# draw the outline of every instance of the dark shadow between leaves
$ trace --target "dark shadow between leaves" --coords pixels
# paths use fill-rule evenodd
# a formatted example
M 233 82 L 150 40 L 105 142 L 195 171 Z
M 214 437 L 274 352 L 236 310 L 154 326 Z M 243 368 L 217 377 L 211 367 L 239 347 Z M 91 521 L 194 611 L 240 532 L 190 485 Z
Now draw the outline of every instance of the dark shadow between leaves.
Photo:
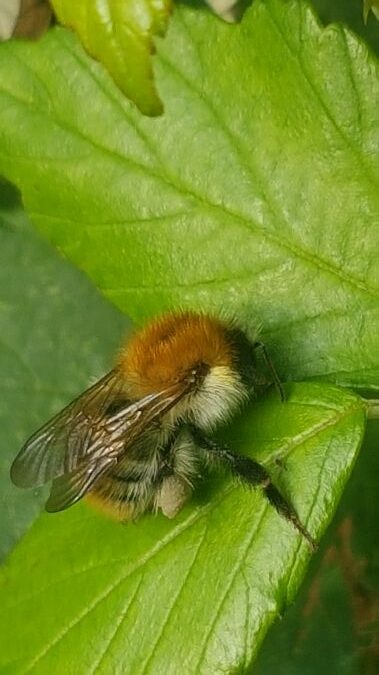
M 15 208 L 21 205 L 21 197 L 20 193 L 16 187 L 4 178 L 0 176 L 0 207 L 6 210 Z

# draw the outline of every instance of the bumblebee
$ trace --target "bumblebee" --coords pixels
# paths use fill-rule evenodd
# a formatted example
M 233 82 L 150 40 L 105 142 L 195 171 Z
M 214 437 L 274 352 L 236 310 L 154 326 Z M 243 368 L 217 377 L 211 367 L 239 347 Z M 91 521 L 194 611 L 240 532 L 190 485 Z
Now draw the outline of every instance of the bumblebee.
M 252 459 L 238 454 L 212 438 L 210 434 L 221 423 L 231 418 L 256 392 L 261 382 L 257 372 L 256 349 L 261 349 L 282 398 L 283 392 L 279 379 L 263 344 L 250 338 L 232 322 L 193 312 L 164 314 L 136 333 L 121 350 L 114 368 L 42 427 L 27 441 L 14 461 L 11 470 L 12 481 L 19 487 L 38 486 L 52 480 L 51 492 L 45 507 L 48 512 L 60 511 L 69 507 L 85 496 L 90 501 L 121 521 L 133 519 L 148 510 L 160 510 L 168 517 L 174 517 L 191 495 L 195 484 L 205 465 L 225 466 L 235 478 L 252 487 L 260 486 L 264 494 L 280 515 L 292 523 L 314 549 L 315 541 L 300 521 L 294 509 L 275 486 L 265 468 Z

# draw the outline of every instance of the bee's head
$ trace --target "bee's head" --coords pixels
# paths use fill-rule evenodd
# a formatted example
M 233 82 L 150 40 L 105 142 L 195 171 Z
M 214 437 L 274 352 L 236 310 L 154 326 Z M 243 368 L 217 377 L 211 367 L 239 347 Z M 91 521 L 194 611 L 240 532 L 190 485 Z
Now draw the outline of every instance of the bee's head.
M 254 344 L 247 339 L 244 333 L 230 324 L 219 319 L 200 314 L 188 312 L 177 314 L 167 314 L 153 322 L 136 334 L 121 353 L 118 364 L 130 390 L 131 395 L 136 398 L 164 390 L 177 383 L 188 382 L 190 393 L 172 410 L 171 415 L 190 421 L 203 428 L 209 428 L 233 414 L 248 397 L 252 388 L 254 364 Z

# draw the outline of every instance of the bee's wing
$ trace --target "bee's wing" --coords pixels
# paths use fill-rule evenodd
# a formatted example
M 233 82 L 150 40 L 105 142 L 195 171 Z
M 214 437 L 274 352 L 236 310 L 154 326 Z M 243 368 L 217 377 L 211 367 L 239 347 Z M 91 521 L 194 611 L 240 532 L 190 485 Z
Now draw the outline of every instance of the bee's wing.
M 39 486 L 51 479 L 63 478 L 57 485 L 57 490 L 61 496 L 53 499 L 55 487 L 51 496 L 53 510 L 65 508 L 79 499 L 90 489 L 93 484 L 108 468 L 110 460 L 117 460 L 118 454 L 134 442 L 138 437 L 155 419 L 169 410 L 190 390 L 187 382 L 180 382 L 160 392 L 148 395 L 136 402 L 127 401 L 123 392 L 122 381 L 115 369 L 100 380 L 46 424 L 27 441 L 14 461 L 11 468 L 12 482 L 21 487 Z M 118 412 L 108 414 L 113 405 Z M 63 492 L 68 490 L 70 494 L 63 498 Z
M 113 465 L 117 463 L 117 458 L 120 451 L 128 448 L 149 425 L 161 415 L 169 411 L 189 390 L 187 386 L 182 384 L 178 384 L 159 393 L 148 395 L 136 402 L 127 404 L 107 420 L 101 433 L 94 434 L 94 440 L 81 464 L 75 471 L 61 475 L 53 480 L 50 495 L 45 507 L 48 512 L 55 512 L 63 510 L 80 500 L 109 469 Z
M 38 486 L 57 476 L 73 471 L 78 465 L 86 454 L 92 440 L 93 431 L 99 419 L 110 405 L 120 396 L 122 389 L 121 382 L 115 369 L 102 378 L 55 416 L 29 438 L 13 462 L 11 469 L 11 477 L 14 484 L 20 487 Z
M 169 411 L 189 390 L 184 384 L 179 384 L 156 394 L 148 395 L 136 402 L 126 404 L 104 422 L 101 432 L 96 431 L 93 435 L 93 441 L 87 450 L 87 454 L 75 471 L 61 475 L 53 480 L 50 495 L 45 507 L 48 512 L 55 512 L 63 510 L 80 500 L 109 469 L 113 465 L 117 463 L 117 458 L 120 451 L 127 449 L 150 424 L 161 415 Z
M 78 501 L 91 489 L 94 484 L 117 460 L 114 458 L 110 458 L 105 456 L 89 463 L 85 463 L 78 469 L 72 473 L 61 476 L 53 480 L 49 498 L 45 506 L 46 511 L 51 513 L 64 510 Z

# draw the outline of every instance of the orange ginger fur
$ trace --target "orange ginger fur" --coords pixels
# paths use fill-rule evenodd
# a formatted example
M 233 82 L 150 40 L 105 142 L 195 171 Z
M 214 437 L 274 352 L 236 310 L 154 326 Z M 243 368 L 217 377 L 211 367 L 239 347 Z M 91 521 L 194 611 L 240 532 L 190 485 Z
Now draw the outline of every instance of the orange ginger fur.
M 131 339 L 121 351 L 117 365 L 123 378 L 128 382 L 128 388 L 132 396 L 137 398 L 158 391 L 179 381 L 195 365 L 203 361 L 211 367 L 220 366 L 230 366 L 232 362 L 232 346 L 227 338 L 226 330 L 227 324 L 219 319 L 189 312 L 178 314 L 169 313 L 148 324 Z

